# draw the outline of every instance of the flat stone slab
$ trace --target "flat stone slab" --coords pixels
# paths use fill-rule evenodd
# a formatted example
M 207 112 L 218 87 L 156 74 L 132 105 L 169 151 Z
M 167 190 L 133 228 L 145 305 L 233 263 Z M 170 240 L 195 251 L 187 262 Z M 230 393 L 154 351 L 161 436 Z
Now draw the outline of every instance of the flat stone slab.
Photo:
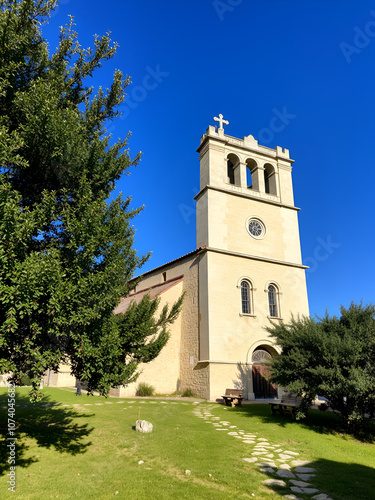
M 274 479 L 266 479 L 268 480 L 264 480 L 263 483 L 264 484 L 268 486 L 276 486 L 285 487 L 286 485 L 285 481 Z
M 251 457 L 253 458 L 243 458 L 243 460 L 247 462 L 252 463 L 256 462 L 258 459 L 255 457 Z
M 312 473 L 316 472 L 316 469 L 311 467 L 297 467 L 293 470 L 297 473 Z
M 258 462 L 254 464 L 261 467 L 276 467 L 276 465 L 274 463 L 270 462 L 271 463 L 265 462 Z
M 307 482 L 296 480 L 290 480 L 290 482 L 293 486 L 304 487 L 311 487 L 312 485 Z
M 269 458 L 273 458 L 274 456 L 275 455 L 271 453 L 272 454 L 265 455 Z
M 268 439 L 264 438 L 258 438 L 258 441 L 268 441 Z
M 288 478 L 294 478 L 296 477 L 291 471 L 282 469 L 278 469 L 276 473 L 279 477 Z
M 292 458 L 290 455 L 287 455 L 280 453 L 279 456 L 282 460 L 288 460 Z
M 238 433 L 234 431 L 230 432 L 228 432 L 228 436 L 229 435 L 235 436 L 239 434 Z
M 284 495 L 284 498 L 287 498 L 293 500 L 303 500 L 293 494 L 289 494 L 291 495 Z
M 325 494 L 319 494 L 312 497 L 314 500 L 332 500 L 332 498 Z
M 245 440 L 244 438 L 243 443 L 248 444 L 254 444 L 255 442 L 254 440 L 246 439 Z
M 284 453 L 291 455 L 298 456 L 299 454 L 299 453 L 291 451 L 285 450 Z
M 311 494 L 318 493 L 319 491 L 318 489 L 314 488 L 302 488 L 295 486 L 290 487 L 290 489 L 294 492 L 307 494 Z
M 291 468 L 289 464 L 280 464 L 279 467 L 279 469 L 286 470 L 290 470 Z
M 260 471 L 266 473 L 273 473 L 276 471 L 273 468 L 269 467 L 263 467 L 265 468 L 261 468 Z
M 313 474 L 298 474 L 296 475 L 300 478 L 299 479 L 306 481 L 310 480 L 310 479 L 315 477 L 317 475 Z
M 268 452 L 264 452 L 259 451 L 255 452 L 252 452 L 252 455 L 264 455 Z
M 297 459 L 298 460 L 293 460 L 291 463 L 292 466 L 296 467 L 305 466 L 311 464 L 311 461 L 309 461 Z

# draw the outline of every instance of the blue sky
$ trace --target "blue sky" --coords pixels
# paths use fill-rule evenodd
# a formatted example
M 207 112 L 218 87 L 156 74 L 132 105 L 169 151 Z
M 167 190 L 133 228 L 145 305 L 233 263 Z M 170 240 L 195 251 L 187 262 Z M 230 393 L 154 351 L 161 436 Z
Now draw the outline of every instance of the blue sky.
M 305 1 L 267 0 L 63 0 L 43 31 L 53 51 L 57 44 L 59 26 L 67 23 L 69 14 L 74 15 L 80 43 L 86 47 L 93 46 L 93 35 L 112 31 L 111 39 L 120 44 L 115 58 L 104 64 L 90 84 L 109 86 L 114 70 L 119 69 L 132 78 L 127 100 L 122 107 L 123 115 L 111 125 L 114 138 L 123 137 L 131 130 L 130 151 L 133 157 L 138 150 L 143 152 L 142 162 L 118 183 L 118 190 L 133 197 L 133 207 L 145 205 L 145 210 L 133 221 L 136 228 L 136 247 L 140 254 L 152 251 L 152 257 L 143 269 L 147 271 L 195 249 L 195 203 L 193 199 L 199 188 L 199 164 L 197 150 L 201 136 L 220 112 L 231 123 L 224 128 L 227 134 L 241 138 L 252 133 L 261 145 L 286 147 L 295 161 L 293 172 L 295 202 L 301 209 L 299 217 L 303 262 L 311 267 L 307 274 L 310 314 L 322 316 L 327 308 L 330 314 L 338 314 L 340 303 L 347 307 L 351 301 L 369 303 L 374 301 L 375 277 L 375 239 L 374 222 L 375 150 L 374 143 L 375 121 L 374 74 L 375 40 L 375 2 L 344 0 Z M 284 114 L 284 126 L 272 131 L 273 116 Z

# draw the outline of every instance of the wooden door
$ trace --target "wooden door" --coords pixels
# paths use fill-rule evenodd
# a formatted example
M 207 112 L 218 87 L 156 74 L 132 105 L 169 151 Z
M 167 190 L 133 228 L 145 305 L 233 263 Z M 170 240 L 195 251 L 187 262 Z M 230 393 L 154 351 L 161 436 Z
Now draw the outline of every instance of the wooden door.
M 274 384 L 269 383 L 270 370 L 268 366 L 263 364 L 255 365 L 253 363 L 252 369 L 253 387 L 253 391 L 256 399 L 261 398 L 273 398 L 277 397 L 277 390 Z

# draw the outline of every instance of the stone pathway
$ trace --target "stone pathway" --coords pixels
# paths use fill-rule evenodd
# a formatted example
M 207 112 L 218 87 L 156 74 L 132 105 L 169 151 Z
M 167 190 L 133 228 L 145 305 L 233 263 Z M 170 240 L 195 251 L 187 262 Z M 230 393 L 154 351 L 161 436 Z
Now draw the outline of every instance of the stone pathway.
M 247 445 L 251 451 L 250 456 L 243 459 L 247 463 L 255 465 L 262 472 L 272 477 L 264 480 L 263 483 L 269 487 L 285 488 L 285 492 L 284 497 L 290 499 L 303 500 L 294 494 L 311 495 L 313 500 L 332 500 L 332 498 L 321 492 L 314 486 L 313 481 L 315 477 L 316 469 L 309 466 L 311 462 L 299 459 L 299 453 L 285 449 L 279 444 L 270 443 L 267 439 L 259 436 L 257 432 L 250 433 L 231 425 L 229 421 L 222 420 L 211 413 L 211 409 L 216 408 L 211 405 L 201 404 L 192 410 L 195 415 L 214 427 L 216 431 L 224 431 L 232 438 L 241 439 L 243 443 Z

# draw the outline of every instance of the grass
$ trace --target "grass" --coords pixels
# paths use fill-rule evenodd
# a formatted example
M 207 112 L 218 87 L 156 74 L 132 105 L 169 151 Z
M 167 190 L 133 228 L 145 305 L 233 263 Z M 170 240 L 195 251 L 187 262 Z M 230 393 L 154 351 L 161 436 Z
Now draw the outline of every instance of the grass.
M 318 473 L 313 483 L 323 492 L 328 494 L 335 500 L 373 500 L 375 488 L 375 446 L 370 439 L 364 443 L 340 431 L 335 416 L 329 413 L 312 412 L 307 423 L 296 423 L 286 417 L 270 416 L 268 405 L 248 405 L 234 409 L 210 403 L 195 404 L 181 400 L 175 401 L 104 398 L 93 396 L 74 396 L 75 391 L 47 388 L 42 402 L 32 406 L 27 399 L 28 388 L 18 388 L 17 393 L 17 483 L 16 498 L 21 499 L 107 499 L 115 497 L 121 499 L 233 499 L 237 498 L 280 499 L 286 493 L 268 488 L 261 483 L 266 477 L 254 465 L 244 462 L 243 458 L 250 455 L 251 450 L 248 445 L 224 432 L 215 432 L 215 427 L 193 413 L 196 408 L 206 408 L 214 415 L 247 432 L 253 432 L 286 449 L 300 453 L 299 458 L 311 461 Z M 7 492 L 8 454 L 6 443 L 6 410 L 1 408 L 0 421 L 3 434 L 0 438 L 0 498 L 11 498 L 12 493 Z M 138 418 L 152 421 L 155 430 L 150 434 L 138 434 L 133 428 Z M 5 407 L 7 396 L 6 389 L 0 389 L 0 406 Z M 54 406 L 42 406 L 56 402 L 61 404 Z M 303 499 L 312 497 L 297 494 Z M 187 469 L 191 471 L 190 475 L 184 474 Z

